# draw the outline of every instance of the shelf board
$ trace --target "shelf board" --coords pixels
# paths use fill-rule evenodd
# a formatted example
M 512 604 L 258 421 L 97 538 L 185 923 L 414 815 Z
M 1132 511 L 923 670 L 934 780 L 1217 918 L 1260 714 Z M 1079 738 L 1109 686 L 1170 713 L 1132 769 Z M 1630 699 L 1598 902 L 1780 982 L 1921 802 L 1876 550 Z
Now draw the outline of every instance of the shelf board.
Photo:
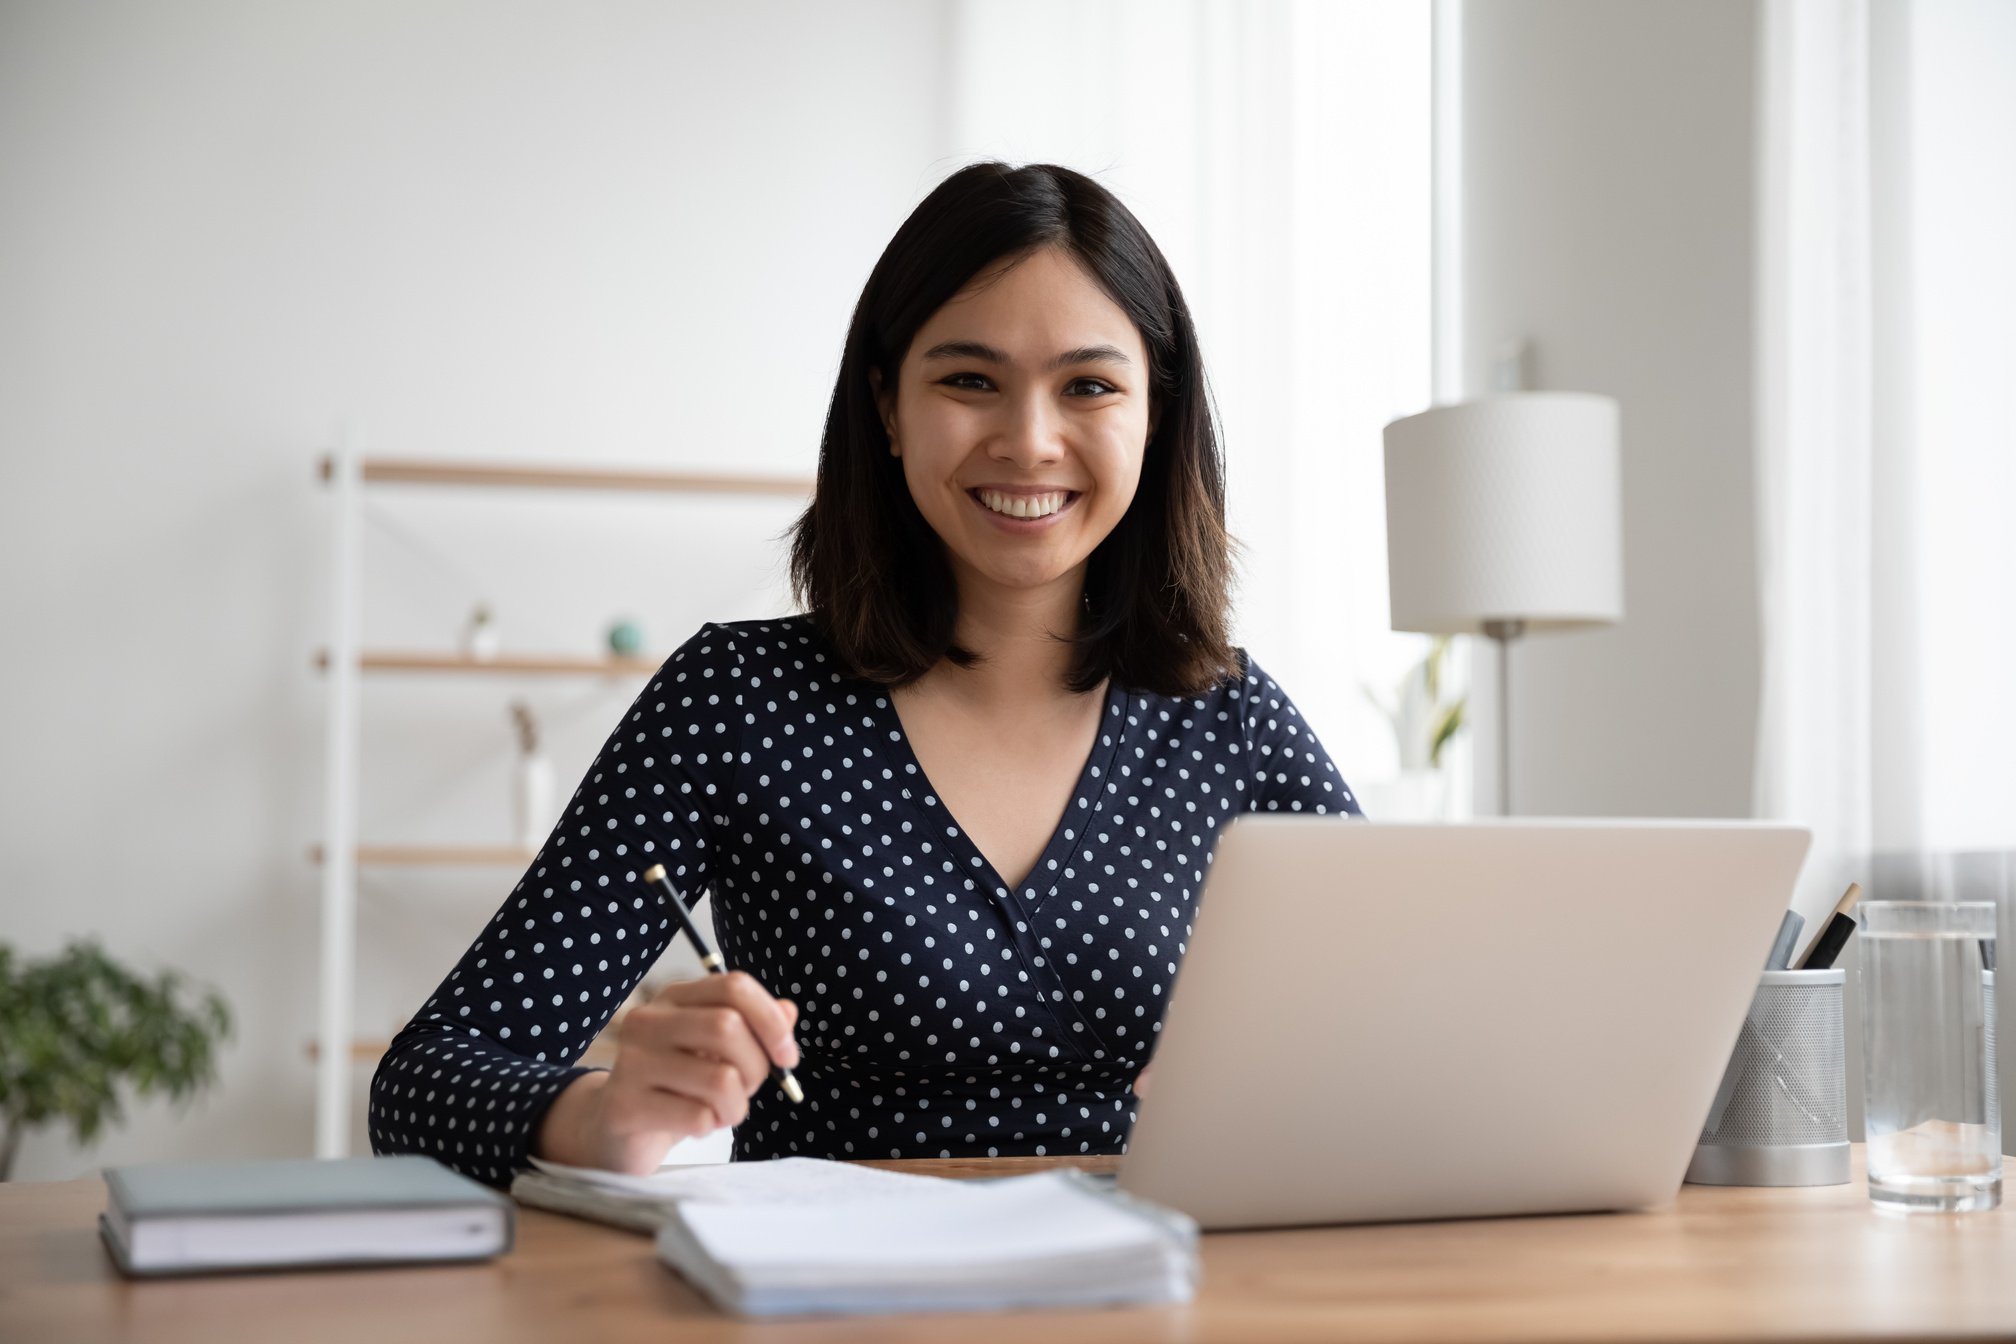
M 535 851 L 516 846 L 372 845 L 359 845 L 356 851 L 356 862 L 361 866 L 392 866 L 415 867 L 433 866 L 502 867 L 524 867 L 534 859 Z M 309 847 L 308 856 L 312 863 L 319 865 L 324 861 L 324 848 L 320 844 Z
M 361 465 L 365 483 L 468 485 L 546 489 L 609 490 L 631 492 L 739 494 L 809 497 L 815 484 L 810 479 L 719 473 L 656 471 L 652 470 L 537 466 L 522 464 L 399 460 L 365 458 Z M 333 460 L 325 454 L 319 462 L 319 476 L 325 481 L 333 477 Z
M 503 654 L 487 659 L 477 659 L 461 653 L 376 651 L 360 655 L 360 669 L 367 672 L 437 672 L 460 673 L 605 676 L 650 675 L 663 664 L 663 657 L 611 655 L 529 654 Z M 327 671 L 331 657 L 327 649 L 317 649 L 312 663 L 318 671 Z
M 592 1067 L 606 1067 L 614 1063 L 617 1046 L 617 1035 L 625 1009 L 618 1013 L 589 1045 L 576 1063 Z M 350 1044 L 350 1057 L 353 1062 L 374 1062 L 380 1058 L 389 1047 L 390 1039 L 353 1039 Z M 319 1061 L 320 1042 L 311 1038 L 304 1044 L 305 1054 L 310 1061 Z
M 350 1047 L 350 1057 L 353 1063 L 373 1061 L 380 1057 L 389 1045 L 389 1040 L 352 1040 Z M 311 1039 L 305 1043 L 305 1051 L 309 1061 L 320 1061 L 320 1041 Z

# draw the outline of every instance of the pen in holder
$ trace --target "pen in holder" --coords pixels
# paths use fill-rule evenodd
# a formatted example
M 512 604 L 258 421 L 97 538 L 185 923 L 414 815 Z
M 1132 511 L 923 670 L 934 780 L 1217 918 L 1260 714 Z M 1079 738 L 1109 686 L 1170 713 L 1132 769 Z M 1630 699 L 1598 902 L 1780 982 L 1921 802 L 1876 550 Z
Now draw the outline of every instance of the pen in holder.
M 1685 1177 L 1688 1182 L 1723 1185 L 1780 1186 L 1844 1184 L 1850 1180 L 1850 1146 L 1847 1138 L 1843 1001 L 1845 969 L 1764 971 Z

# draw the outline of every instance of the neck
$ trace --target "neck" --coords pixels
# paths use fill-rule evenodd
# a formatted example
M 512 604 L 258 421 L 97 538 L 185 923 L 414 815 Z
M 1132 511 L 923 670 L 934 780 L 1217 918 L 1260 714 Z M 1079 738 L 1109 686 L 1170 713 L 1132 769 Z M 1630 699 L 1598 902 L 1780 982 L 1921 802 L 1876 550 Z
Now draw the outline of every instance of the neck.
M 961 577 L 955 641 L 984 660 L 969 670 L 944 661 L 926 677 L 940 682 L 943 690 L 970 704 L 1004 706 L 1056 700 L 1060 696 L 1073 659 L 1069 640 L 1078 629 L 1084 575 L 1082 567 L 1051 584 L 1029 589 L 1009 589 Z

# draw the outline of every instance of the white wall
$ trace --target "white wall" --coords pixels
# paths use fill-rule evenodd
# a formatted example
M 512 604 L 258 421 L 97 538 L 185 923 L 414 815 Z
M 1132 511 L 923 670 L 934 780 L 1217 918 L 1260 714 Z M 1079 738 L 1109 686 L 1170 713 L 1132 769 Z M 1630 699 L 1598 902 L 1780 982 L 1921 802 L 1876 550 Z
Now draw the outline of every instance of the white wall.
M 1752 315 L 1756 10 L 1753 0 L 1488 0 L 1463 6 L 1463 321 L 1466 394 L 1485 391 L 1501 343 L 1523 337 L 1532 341 L 1531 388 L 1608 393 L 1622 403 L 1626 617 L 1618 626 L 1586 633 L 1529 637 L 1512 650 L 1512 792 L 1522 814 L 1743 817 L 1749 813 L 1759 672 L 1752 483 Z M 1478 782 L 1495 793 L 1495 704 L 1488 680 L 1479 696 Z
M 0 775 L 0 937 L 36 956 L 85 931 L 140 968 L 178 967 L 226 992 L 240 1014 L 218 1089 L 184 1116 L 155 1101 L 89 1153 L 44 1130 L 24 1142 L 17 1176 L 57 1179 L 117 1161 L 308 1152 L 311 1139 L 317 881 L 302 853 L 320 826 L 322 690 L 308 660 L 322 638 L 326 499 L 310 473 L 338 415 L 354 415 L 377 453 L 810 473 L 844 329 L 862 281 L 893 228 L 939 177 L 943 17 L 931 0 L 817 3 L 259 3 L 27 2 L 0 7 L 0 612 L 6 736 Z M 641 617 L 652 648 L 667 650 L 702 622 L 785 610 L 776 546 L 792 505 L 408 491 L 378 496 L 388 526 L 367 529 L 366 642 L 441 648 L 484 588 L 496 592 L 508 646 L 592 650 L 613 614 Z M 522 690 L 546 719 L 568 791 L 634 687 L 367 680 L 362 829 L 370 840 L 504 840 L 509 697 Z M 499 902 L 514 872 L 367 872 L 359 918 L 359 1028 L 386 1034 L 405 1019 Z

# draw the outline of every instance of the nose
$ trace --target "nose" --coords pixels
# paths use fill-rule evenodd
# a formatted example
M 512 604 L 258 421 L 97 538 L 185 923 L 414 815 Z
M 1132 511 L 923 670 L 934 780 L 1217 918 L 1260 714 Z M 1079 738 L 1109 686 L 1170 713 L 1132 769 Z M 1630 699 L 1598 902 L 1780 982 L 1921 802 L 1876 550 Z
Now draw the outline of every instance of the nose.
M 1042 392 L 1034 391 L 1004 400 L 1001 413 L 1003 420 L 997 426 L 989 447 L 990 456 L 997 460 L 1026 467 L 1030 467 L 1057 461 L 1063 453 L 1063 417 Z

